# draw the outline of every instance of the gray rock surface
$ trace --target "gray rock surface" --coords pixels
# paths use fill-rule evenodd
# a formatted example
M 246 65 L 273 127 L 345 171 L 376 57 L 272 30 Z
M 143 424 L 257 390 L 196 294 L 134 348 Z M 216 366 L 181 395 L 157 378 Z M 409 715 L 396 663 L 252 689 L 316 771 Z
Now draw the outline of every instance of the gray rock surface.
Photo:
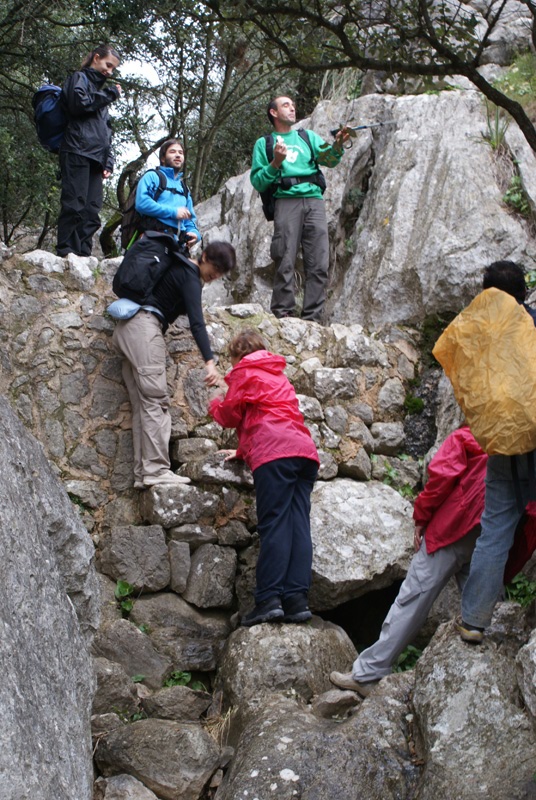
M 1 727 L 0 732 L 0 798 L 12 800 L 30 796 L 36 800 L 72 800 L 74 795 L 81 800 L 90 800 L 92 783 L 90 717 L 93 678 L 88 650 L 98 617 L 98 586 L 93 563 L 93 546 L 76 510 L 46 459 L 41 446 L 23 427 L 4 398 L 0 398 L 0 601 L 2 612 L 0 623 L 0 659 L 3 677 L 0 690 Z
M 97 764 L 105 777 L 120 773 L 128 773 L 136 778 L 163 800 L 198 800 L 202 790 L 219 764 L 219 750 L 214 741 L 197 723 L 178 723 L 165 720 L 147 719 L 123 726 L 100 739 L 95 754 Z
M 151 688 L 160 688 L 164 680 L 171 671 L 173 664 L 169 658 L 159 652 L 153 645 L 149 637 L 131 622 L 125 619 L 120 619 L 102 626 L 98 633 L 93 646 L 94 654 L 119 663 L 130 678 L 142 677 L 144 682 Z
M 180 722 L 185 721 L 198 722 L 200 717 L 205 713 L 212 701 L 212 696 L 206 692 L 192 689 L 187 686 L 176 685 L 164 688 L 142 700 L 142 706 L 148 716 Z
M 347 636 L 341 628 L 316 617 L 308 625 L 263 624 L 248 628 L 240 628 L 231 634 L 223 651 L 216 684 L 223 692 L 226 704 L 231 706 L 254 707 L 264 702 L 263 696 L 274 692 L 291 693 L 307 701 L 316 695 L 333 688 L 329 681 L 329 673 L 333 670 L 347 670 L 356 656 L 355 649 Z
M 402 577 L 407 569 L 412 552 L 413 532 L 412 505 L 387 485 L 373 483 L 366 484 L 346 479 L 338 479 L 329 483 L 318 483 L 312 493 L 311 528 L 314 548 L 313 563 L 313 581 L 310 600 L 316 610 L 332 608 L 373 588 L 381 588 Z
M 441 627 L 417 664 L 414 703 L 418 723 L 424 740 L 425 769 L 419 800 L 435 800 L 455 797 L 459 800 L 520 800 L 528 797 L 534 771 L 534 756 L 536 745 L 536 732 L 529 717 L 520 704 L 514 659 L 493 641 L 486 638 L 484 644 L 476 647 L 461 642 L 452 622 Z M 493 754 L 492 758 L 480 758 L 477 753 Z
M 118 775 L 107 778 L 98 778 L 95 784 L 95 792 L 93 800 L 158 800 L 156 795 L 135 778 L 129 775 Z
M 136 592 L 156 592 L 168 586 L 170 579 L 170 567 L 164 530 L 159 525 L 149 525 L 145 526 L 121 526 L 105 531 L 100 541 L 100 570 L 115 580 L 121 580 L 130 583 Z
M 237 560 L 237 554 L 233 548 L 210 544 L 205 544 L 196 549 L 192 556 L 186 589 L 183 593 L 185 600 L 200 608 L 220 607 L 229 608 L 233 599 L 233 591 Z
M 243 797 L 264 798 L 276 797 L 280 800 L 292 800 L 298 796 L 314 800 L 398 800 L 415 796 L 421 768 L 413 764 L 408 742 L 409 734 L 407 718 L 409 711 L 407 701 L 411 680 L 399 674 L 383 682 L 382 691 L 368 698 L 347 721 L 320 720 L 298 700 L 280 695 L 270 695 L 265 698 L 241 736 L 232 766 L 216 794 L 216 800 L 236 800 Z

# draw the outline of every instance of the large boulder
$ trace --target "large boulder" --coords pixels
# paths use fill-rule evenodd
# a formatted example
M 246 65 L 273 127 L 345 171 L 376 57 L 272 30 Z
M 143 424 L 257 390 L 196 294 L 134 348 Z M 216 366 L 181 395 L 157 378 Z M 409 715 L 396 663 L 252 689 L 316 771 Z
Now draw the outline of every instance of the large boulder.
M 408 567 L 412 552 L 413 528 L 411 504 L 390 487 L 376 482 L 364 483 L 343 478 L 327 483 L 317 483 L 312 495 L 311 528 L 314 548 L 311 604 L 316 609 L 330 609 L 373 589 L 382 588 L 403 577 Z
M 215 741 L 196 723 L 179 723 L 166 720 L 146 719 L 116 728 L 98 741 L 94 759 L 105 777 L 126 773 L 136 778 L 163 800 L 198 800 L 204 787 L 219 764 L 220 753 Z
M 216 800 L 235 800 L 242 797 L 263 798 L 276 797 L 280 800 L 294 800 L 297 796 L 314 800 L 397 800 L 414 796 L 421 770 L 413 761 L 410 743 L 411 733 L 408 718 L 410 711 L 407 701 L 411 683 L 407 676 L 399 675 L 382 682 L 382 687 L 362 704 L 358 712 L 345 721 L 319 719 L 297 699 L 279 694 L 266 696 L 241 736 L 232 766 L 216 795 Z
M 520 702 L 514 658 L 491 638 L 486 637 L 483 644 L 476 647 L 461 641 L 452 622 L 441 627 L 419 660 L 416 671 L 414 702 L 417 719 L 424 741 L 425 772 L 419 800 L 503 800 L 521 800 L 532 796 L 536 733 L 529 717 Z M 494 754 L 489 758 L 482 757 L 483 753 Z
M 36 800 L 73 800 L 90 800 L 92 793 L 90 718 L 93 677 L 88 650 L 98 619 L 98 585 L 93 563 L 93 545 L 75 509 L 44 455 L 42 448 L 17 419 L 5 399 L 0 397 L 0 603 L 2 610 L 0 626 L 0 661 L 2 665 L 0 696 L 2 723 L 0 730 L 0 796 L 8 800 L 30 796 Z

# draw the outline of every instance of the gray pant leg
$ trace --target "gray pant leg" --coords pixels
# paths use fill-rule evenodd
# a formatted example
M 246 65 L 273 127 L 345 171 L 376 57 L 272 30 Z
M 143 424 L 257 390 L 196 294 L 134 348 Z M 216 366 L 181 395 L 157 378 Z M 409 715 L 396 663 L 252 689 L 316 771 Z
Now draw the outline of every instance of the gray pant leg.
M 133 410 L 133 430 L 134 448 L 136 456 L 141 458 L 141 470 L 144 477 L 160 475 L 170 467 L 169 454 L 169 444 L 171 429 L 166 373 L 166 351 L 161 325 L 153 314 L 141 310 L 132 319 L 120 322 L 116 326 L 113 338 L 115 346 L 129 362 L 130 369 L 124 369 L 124 374 Z M 139 463 L 135 465 L 135 478 L 140 480 Z
M 274 220 L 274 233 L 271 245 L 270 254 L 275 263 L 276 269 L 271 305 L 271 311 L 277 317 L 287 316 L 295 312 L 295 265 L 302 234 L 304 210 L 304 201 L 299 198 L 284 198 L 276 200 Z
M 376 643 L 362 652 L 354 663 L 352 672 L 354 679 L 363 682 L 377 680 L 391 673 L 393 664 L 404 649 L 415 637 L 423 624 L 434 602 L 450 578 L 469 562 L 480 530 L 478 526 L 461 539 L 435 552 L 431 555 L 427 554 L 424 541 L 412 560 L 407 575 L 393 604 L 382 626 L 380 637 Z
M 302 318 L 319 321 L 321 317 L 326 298 L 329 267 L 329 242 L 325 204 L 322 198 L 309 198 L 304 201 L 306 208 L 303 226 L 302 241 L 305 284 Z

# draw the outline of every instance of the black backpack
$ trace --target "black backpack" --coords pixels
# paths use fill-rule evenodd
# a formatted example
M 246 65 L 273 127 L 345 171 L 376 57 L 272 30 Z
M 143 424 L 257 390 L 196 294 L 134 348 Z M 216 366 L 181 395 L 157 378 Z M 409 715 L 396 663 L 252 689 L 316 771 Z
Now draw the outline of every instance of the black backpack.
M 317 168 L 317 173 L 313 175 L 301 177 L 280 177 L 273 182 L 270 187 L 260 193 L 264 215 L 268 221 L 273 221 L 275 212 L 275 205 L 276 199 L 274 195 L 278 188 L 288 189 L 297 184 L 306 182 L 315 184 L 319 186 L 323 195 L 326 189 L 326 180 L 315 159 L 312 147 L 309 138 L 308 133 L 305 129 L 301 128 L 297 131 L 301 138 L 305 141 L 311 152 L 311 159 Z M 273 159 L 274 146 L 273 139 L 273 134 L 265 134 L 266 152 L 269 164 Z
M 138 178 L 132 188 L 127 199 L 123 213 L 120 227 L 121 237 L 121 247 L 125 250 L 129 249 L 143 232 L 147 230 L 157 230 L 161 225 L 157 219 L 142 215 L 135 209 L 136 191 L 140 179 Z M 165 173 L 159 167 L 149 170 L 157 173 L 159 180 L 159 185 L 155 193 L 154 199 L 156 203 L 164 190 L 175 194 L 182 194 L 179 190 L 173 187 L 168 188 Z M 189 195 L 189 191 L 185 182 L 182 178 L 181 181 L 184 195 L 187 200 Z
M 143 236 L 128 249 L 113 279 L 112 289 L 118 298 L 127 298 L 141 305 L 148 303 L 156 287 L 173 263 L 185 265 L 193 269 L 194 265 L 180 252 L 177 240 L 171 235 L 156 231 L 146 231 Z

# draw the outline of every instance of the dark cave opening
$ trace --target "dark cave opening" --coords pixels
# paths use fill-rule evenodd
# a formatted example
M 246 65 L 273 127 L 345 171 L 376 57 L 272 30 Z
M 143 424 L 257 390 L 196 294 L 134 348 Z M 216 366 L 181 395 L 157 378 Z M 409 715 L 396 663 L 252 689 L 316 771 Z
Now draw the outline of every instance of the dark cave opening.
M 378 639 L 383 622 L 398 593 L 402 581 L 396 581 L 387 587 L 369 592 L 359 597 L 346 602 L 335 608 L 325 611 L 315 612 L 323 619 L 338 625 L 345 631 L 359 652 L 371 645 Z

